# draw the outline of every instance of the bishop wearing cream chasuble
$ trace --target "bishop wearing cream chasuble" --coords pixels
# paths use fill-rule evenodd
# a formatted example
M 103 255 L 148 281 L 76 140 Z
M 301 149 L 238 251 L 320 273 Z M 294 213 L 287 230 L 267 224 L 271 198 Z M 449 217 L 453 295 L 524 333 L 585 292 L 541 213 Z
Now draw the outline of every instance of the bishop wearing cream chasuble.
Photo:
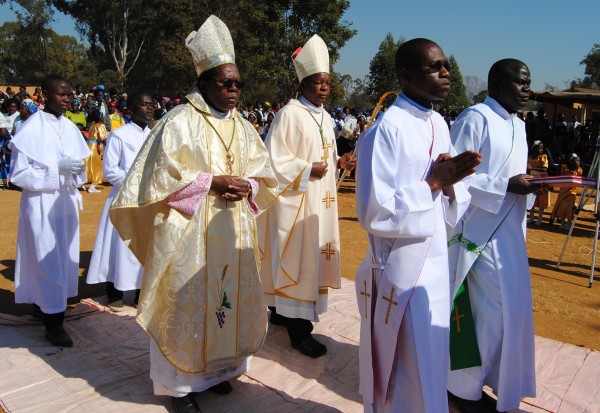
M 151 373 L 155 394 L 172 396 L 172 402 L 176 412 L 199 412 L 194 393 L 210 389 L 221 394 L 231 392 L 231 385 L 225 381 L 247 371 L 250 356 L 259 350 L 266 336 L 267 319 L 258 270 L 259 258 L 254 216 L 274 202 L 277 182 L 265 147 L 252 125 L 243 119 L 235 109 L 243 85 L 236 66 L 232 39 L 228 29 L 217 17 L 211 15 L 199 30 L 188 35 L 185 43 L 191 51 L 198 76 L 197 85 L 187 97 L 189 103 L 175 107 L 153 129 L 128 173 L 120 191 L 111 206 L 110 217 L 116 229 L 144 267 L 144 271 L 137 320 L 150 336 Z
M 262 259 L 261 278 L 271 313 L 271 322 L 287 327 L 292 346 L 309 357 L 318 357 L 326 354 L 326 347 L 311 336 L 312 321 L 318 321 L 318 315 L 326 311 L 328 288 L 340 288 L 340 245 L 337 208 L 336 173 L 338 166 L 346 167 L 348 156 L 338 159 L 333 128 L 333 121 L 322 105 L 329 95 L 329 57 L 326 44 L 318 35 L 314 35 L 302 48 L 297 50 L 292 56 L 297 75 L 300 82 L 298 99 L 292 99 L 275 116 L 265 142 L 279 183 L 280 194 L 274 207 L 259 217 L 259 233 Z

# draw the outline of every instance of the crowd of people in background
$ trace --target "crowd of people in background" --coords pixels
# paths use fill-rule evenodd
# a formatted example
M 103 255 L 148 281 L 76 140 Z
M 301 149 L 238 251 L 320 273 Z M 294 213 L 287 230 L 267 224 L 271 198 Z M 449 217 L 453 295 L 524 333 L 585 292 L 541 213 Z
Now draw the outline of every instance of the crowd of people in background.
M 110 132 L 131 122 L 132 111 L 128 104 L 128 92 L 119 92 L 113 88 L 107 89 L 101 84 L 91 87 L 86 94 L 82 85 L 78 85 L 73 89 L 70 107 L 64 115 L 78 127 L 92 152 L 92 156 L 86 162 L 88 182 L 81 188 L 91 193 L 101 192 L 103 180 L 101 164 L 106 138 Z M 10 183 L 9 169 L 10 161 L 10 149 L 8 143 L 25 120 L 38 110 L 44 110 L 44 98 L 40 88 L 36 87 L 33 95 L 27 92 L 27 86 L 20 86 L 18 93 L 8 86 L 5 91 L 0 90 L 0 189 L 19 189 Z M 341 106 L 329 109 L 330 113 L 335 122 L 334 133 L 336 137 L 338 153 L 342 155 L 353 150 L 360 134 L 365 129 L 368 119 L 367 111 L 361 108 L 353 108 Z M 264 142 L 276 113 L 287 104 L 283 99 L 273 105 L 268 101 L 258 101 L 244 104 L 238 103 L 237 110 L 243 117 L 251 122 Z M 184 93 L 178 93 L 176 98 L 156 95 L 152 96 L 154 108 L 154 116 L 149 126 L 151 130 L 163 116 L 177 106 L 187 101 Z

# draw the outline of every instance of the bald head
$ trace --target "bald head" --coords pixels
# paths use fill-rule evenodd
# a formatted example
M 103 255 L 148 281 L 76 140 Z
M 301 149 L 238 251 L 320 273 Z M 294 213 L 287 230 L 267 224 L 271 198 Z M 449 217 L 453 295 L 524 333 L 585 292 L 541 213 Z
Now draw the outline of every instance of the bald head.
M 526 64 L 516 59 L 509 58 L 500 60 L 493 64 L 489 71 L 488 80 L 488 86 L 489 96 L 496 100 L 501 105 L 510 113 L 515 113 L 524 108 L 529 99 L 531 78 L 529 69 Z

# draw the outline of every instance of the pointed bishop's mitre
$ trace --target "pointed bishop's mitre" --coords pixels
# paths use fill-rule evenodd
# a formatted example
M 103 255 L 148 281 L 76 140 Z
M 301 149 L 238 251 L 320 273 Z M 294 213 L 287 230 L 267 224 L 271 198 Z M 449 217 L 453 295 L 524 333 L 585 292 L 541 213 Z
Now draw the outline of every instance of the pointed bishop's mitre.
M 308 76 L 318 73 L 330 73 L 329 62 L 329 55 L 327 47 L 322 38 L 315 34 L 308 41 L 303 47 L 296 50 L 292 56 L 295 69 L 300 82 L 301 81 Z
M 235 64 L 235 56 L 234 47 L 231 35 L 228 28 L 220 19 L 212 14 L 202 25 L 198 30 L 190 33 L 187 37 L 185 43 L 187 47 L 191 52 L 196 71 L 198 76 L 204 72 L 218 66 L 230 63 Z

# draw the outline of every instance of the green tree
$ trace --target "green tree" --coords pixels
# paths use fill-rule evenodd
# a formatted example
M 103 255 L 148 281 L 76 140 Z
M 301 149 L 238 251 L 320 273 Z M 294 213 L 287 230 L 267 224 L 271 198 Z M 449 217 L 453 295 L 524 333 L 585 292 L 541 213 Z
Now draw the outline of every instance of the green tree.
M 587 76 L 579 82 L 588 87 L 598 87 L 600 84 L 600 44 L 595 44 L 590 51 L 580 63 L 586 66 L 584 73 Z
M 373 105 L 383 93 L 392 90 L 399 91 L 399 86 L 395 69 L 395 55 L 397 50 L 406 40 L 400 37 L 396 42 L 390 32 L 380 44 L 378 51 L 372 59 L 370 65 L 367 88 L 367 92 Z
M 473 104 L 481 103 L 486 99 L 489 94 L 487 89 L 484 89 L 482 90 L 473 96 L 473 99 L 472 97 Z
M 466 87 L 458 64 L 454 56 L 451 54 L 448 60 L 450 70 L 451 90 L 446 100 L 440 105 L 447 110 L 453 110 L 458 112 L 458 113 L 471 104 L 467 96 Z
M 0 79 L 2 83 L 38 85 L 47 74 L 58 74 L 68 79 L 74 84 L 90 84 L 96 71 L 95 67 L 88 58 L 86 47 L 80 43 L 72 36 L 61 36 L 50 29 L 46 32 L 44 42 L 44 53 L 47 59 L 46 63 L 42 63 L 36 53 L 26 53 L 38 44 L 38 36 L 30 36 L 28 29 L 18 22 L 6 22 L 0 28 Z

